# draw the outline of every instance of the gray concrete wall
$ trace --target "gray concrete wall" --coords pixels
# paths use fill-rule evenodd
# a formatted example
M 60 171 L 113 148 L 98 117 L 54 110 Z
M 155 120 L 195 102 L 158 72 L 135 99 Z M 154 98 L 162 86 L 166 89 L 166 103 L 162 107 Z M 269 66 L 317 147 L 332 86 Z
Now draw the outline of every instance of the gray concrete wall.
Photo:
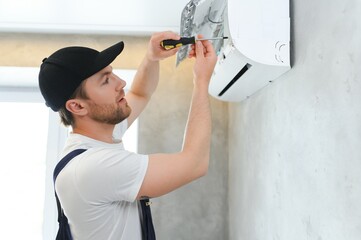
M 229 125 L 229 149 L 230 161 L 229 166 L 230 240 L 303 240 L 307 239 L 322 240 L 357 240 L 361 238 L 361 106 L 361 0 L 320 0 L 316 1 L 304 0 L 291 0 L 292 32 L 292 49 L 293 69 L 244 102 L 229 105 L 230 120 Z
M 212 100 L 213 127 L 212 152 L 209 174 L 205 177 L 173 192 L 166 196 L 154 199 L 152 207 L 157 236 L 159 240 L 187 240 L 191 239 L 204 240 L 228 239 L 228 202 L 227 198 L 228 184 L 228 150 L 227 146 L 228 112 L 227 104 L 218 101 Z M 182 63 L 179 67 L 175 68 L 175 57 L 162 61 L 159 86 L 153 98 L 148 107 L 139 119 L 139 152 L 147 154 L 158 152 L 175 152 L 181 149 L 184 130 L 189 107 L 192 88 L 192 74 L 193 60 L 188 60 Z M 55 35 L 33 34 L 16 34 L 0 33 L 0 66 L 15 66 L 38 67 L 42 59 L 61 47 L 73 45 L 80 45 L 92 47 L 101 50 L 121 40 L 125 41 L 125 49 L 112 65 L 114 68 L 133 69 L 137 68 L 143 58 L 147 48 L 148 38 L 135 37 L 88 35 Z

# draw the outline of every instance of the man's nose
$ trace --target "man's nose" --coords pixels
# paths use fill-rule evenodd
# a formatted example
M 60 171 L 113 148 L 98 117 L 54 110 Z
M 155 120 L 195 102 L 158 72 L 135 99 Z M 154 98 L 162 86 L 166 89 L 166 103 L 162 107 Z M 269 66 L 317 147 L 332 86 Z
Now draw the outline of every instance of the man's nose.
M 122 80 L 124 79 L 119 78 L 117 82 L 117 83 L 116 89 L 119 90 L 123 90 L 121 89 L 125 88 L 126 84 L 126 81 Z

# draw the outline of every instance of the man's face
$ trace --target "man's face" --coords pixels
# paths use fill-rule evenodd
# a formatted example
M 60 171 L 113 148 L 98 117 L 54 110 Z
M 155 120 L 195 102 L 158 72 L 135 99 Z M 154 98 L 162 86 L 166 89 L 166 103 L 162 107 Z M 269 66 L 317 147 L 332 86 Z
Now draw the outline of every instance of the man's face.
M 86 80 L 85 87 L 89 99 L 87 100 L 89 117 L 94 120 L 98 122 L 103 123 L 114 125 L 126 119 L 131 113 L 131 109 L 128 105 L 127 101 L 124 97 L 125 95 L 124 88 L 126 84 L 124 80 L 121 79 L 112 72 L 112 67 L 108 66 L 103 69 L 97 73 L 93 75 Z

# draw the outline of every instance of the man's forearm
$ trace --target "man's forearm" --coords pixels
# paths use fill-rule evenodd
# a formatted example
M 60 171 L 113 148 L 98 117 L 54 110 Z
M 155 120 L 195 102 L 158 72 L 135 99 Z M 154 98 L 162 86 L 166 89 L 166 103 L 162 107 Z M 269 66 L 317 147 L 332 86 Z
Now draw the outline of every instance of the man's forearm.
M 184 139 L 183 147 L 183 151 L 189 155 L 191 159 L 190 160 L 196 163 L 196 168 L 199 169 L 201 175 L 205 174 L 208 168 L 209 159 L 210 151 L 211 129 L 211 112 L 209 100 L 208 90 L 207 86 L 195 86 L 193 92 L 192 100 Z
M 144 109 L 148 103 L 152 95 L 156 89 L 159 81 L 159 61 L 168 57 L 175 55 L 178 49 L 165 50 L 159 43 L 165 39 L 177 39 L 180 37 L 178 35 L 172 32 L 162 32 L 153 34 L 149 42 L 148 49 L 144 58 L 141 63 L 135 76 L 132 84 L 129 91 L 126 95 L 126 99 L 128 103 L 132 110 L 130 116 L 127 118 L 129 127 L 141 113 Z
M 139 67 L 132 84 L 130 90 L 132 93 L 140 97 L 143 97 L 149 99 L 155 90 L 158 84 L 159 80 L 159 61 L 152 61 L 145 57 Z

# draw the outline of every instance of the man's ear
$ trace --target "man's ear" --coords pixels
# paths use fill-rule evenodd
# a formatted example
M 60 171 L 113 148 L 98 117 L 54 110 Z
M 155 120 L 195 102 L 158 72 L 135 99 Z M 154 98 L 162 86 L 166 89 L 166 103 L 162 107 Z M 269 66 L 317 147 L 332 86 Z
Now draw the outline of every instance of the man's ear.
M 83 116 L 87 114 L 88 112 L 83 101 L 79 99 L 71 99 L 66 102 L 65 106 L 67 110 L 76 115 Z

